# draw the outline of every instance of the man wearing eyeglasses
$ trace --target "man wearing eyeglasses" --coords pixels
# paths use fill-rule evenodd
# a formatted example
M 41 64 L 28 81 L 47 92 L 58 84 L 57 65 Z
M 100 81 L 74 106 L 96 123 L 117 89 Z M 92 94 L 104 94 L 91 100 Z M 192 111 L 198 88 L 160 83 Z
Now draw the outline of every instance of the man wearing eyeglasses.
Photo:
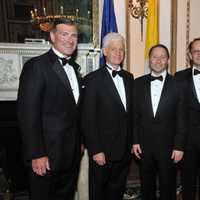
M 21 74 L 18 95 L 18 115 L 24 146 L 25 158 L 29 166 L 30 194 L 30 200 L 73 200 L 76 187 L 79 168 L 80 154 L 81 156 L 80 147 L 79 115 L 80 93 L 80 79 L 78 71 L 79 65 L 74 62 L 73 55 L 76 50 L 78 38 L 77 27 L 69 20 L 64 18 L 54 22 L 52 30 L 50 32 L 50 37 L 52 44 L 52 48 L 46 53 L 40 56 L 30 59 L 24 66 Z
M 183 161 L 183 200 L 195 200 L 198 179 L 199 175 L 200 163 L 200 38 L 195 38 L 189 45 L 189 53 L 191 68 L 186 69 L 180 72 L 177 72 L 176 75 L 177 79 L 183 84 L 183 89 L 185 90 L 186 94 L 185 98 L 187 98 L 187 115 L 188 117 L 187 122 L 188 126 L 187 141 L 185 153 Z
M 184 125 L 185 125 L 184 99 L 182 92 L 176 84 L 174 78 L 167 72 L 169 61 L 169 53 L 167 47 L 161 44 L 159 44 L 152 47 L 149 52 L 149 65 L 151 73 L 138 78 L 135 81 L 135 93 L 134 97 L 135 107 L 134 111 L 135 116 L 134 127 L 134 134 L 132 151 L 139 160 L 140 166 L 142 197 L 143 200 L 153 200 L 157 199 L 157 192 L 159 189 L 160 200 L 176 200 L 176 172 L 175 174 L 176 163 L 182 159 L 183 155 L 183 151 L 185 130 Z M 157 187 L 157 178 L 159 181 L 159 187 Z

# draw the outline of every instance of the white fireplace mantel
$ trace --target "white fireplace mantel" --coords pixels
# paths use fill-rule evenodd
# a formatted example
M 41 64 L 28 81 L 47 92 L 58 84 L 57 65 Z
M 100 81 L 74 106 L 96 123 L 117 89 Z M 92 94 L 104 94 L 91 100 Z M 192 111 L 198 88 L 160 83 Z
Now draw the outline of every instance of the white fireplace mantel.
M 23 66 L 26 61 L 31 58 L 35 56 L 41 55 L 50 49 L 51 45 L 47 44 L 39 44 L 31 43 L 27 44 L 13 43 L 0 43 L 0 100 L 16 100 L 19 81 L 19 77 Z M 99 66 L 99 59 L 100 49 L 94 48 L 92 44 L 79 44 L 78 47 L 77 62 L 81 67 L 81 74 L 84 75 L 98 68 Z

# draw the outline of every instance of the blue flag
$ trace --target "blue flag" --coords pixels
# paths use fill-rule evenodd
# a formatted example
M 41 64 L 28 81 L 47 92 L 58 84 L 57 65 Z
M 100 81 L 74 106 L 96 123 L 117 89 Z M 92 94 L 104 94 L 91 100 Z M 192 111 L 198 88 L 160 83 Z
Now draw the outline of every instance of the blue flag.
M 111 32 L 118 32 L 116 21 L 116 18 L 114 8 L 113 0 L 104 0 L 103 12 L 102 19 L 101 37 L 101 48 L 102 46 L 102 42 L 105 35 Z M 105 64 L 105 60 L 101 52 L 100 59 L 100 66 L 104 65 Z

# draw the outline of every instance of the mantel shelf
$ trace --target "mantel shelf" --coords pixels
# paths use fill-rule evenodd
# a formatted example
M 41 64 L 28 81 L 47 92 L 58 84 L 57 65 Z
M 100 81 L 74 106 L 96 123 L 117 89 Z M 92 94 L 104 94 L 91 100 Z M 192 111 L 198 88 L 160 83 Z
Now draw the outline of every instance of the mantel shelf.
M 17 93 L 19 81 L 19 77 L 24 64 L 27 60 L 31 58 L 42 54 L 46 52 L 51 48 L 51 44 L 36 44 L 12 43 L 0 43 L 0 63 L 1 67 L 0 80 L 0 100 L 15 100 L 17 97 Z M 84 75 L 98 68 L 99 66 L 99 62 L 100 48 L 94 48 L 92 44 L 79 44 L 78 49 L 76 61 L 81 67 L 80 74 Z

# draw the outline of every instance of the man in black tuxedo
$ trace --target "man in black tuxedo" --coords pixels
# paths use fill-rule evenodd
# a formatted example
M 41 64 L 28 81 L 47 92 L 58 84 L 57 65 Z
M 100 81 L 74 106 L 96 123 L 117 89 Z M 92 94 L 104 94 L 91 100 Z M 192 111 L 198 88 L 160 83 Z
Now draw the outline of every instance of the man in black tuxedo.
M 133 140 L 134 144 L 132 150 L 136 156 L 140 159 L 140 171 L 141 175 L 142 197 L 143 200 L 156 200 L 156 192 L 157 176 L 159 181 L 160 200 L 176 200 L 176 185 L 175 164 L 181 160 L 183 156 L 183 152 L 185 128 L 184 127 L 185 123 L 184 100 L 183 95 L 180 91 L 173 77 L 168 74 L 167 70 L 169 62 L 169 53 L 167 48 L 163 44 L 159 44 L 152 47 L 149 52 L 149 64 L 151 73 L 143 76 L 135 80 L 135 93 L 134 97 L 135 101 L 135 122 L 134 136 Z
M 196 38 L 190 43 L 189 48 L 189 54 L 192 67 L 176 73 L 176 77 L 180 82 L 183 86 L 183 90 L 187 92 L 185 98 L 187 98 L 187 114 L 188 118 L 187 120 L 188 128 L 187 141 L 186 148 L 183 161 L 183 200 L 195 200 L 195 195 L 197 187 L 197 178 L 199 177 L 200 159 L 200 38 Z
M 93 72 L 86 76 L 85 81 L 85 87 L 83 108 L 83 124 L 85 140 L 85 144 L 88 149 L 89 155 L 89 200 L 122 200 L 124 191 L 125 190 L 126 180 L 131 154 L 131 147 L 132 133 L 131 126 L 132 100 L 132 95 L 133 75 L 122 69 L 121 65 L 124 59 L 125 44 L 124 39 L 119 33 L 108 33 L 103 40 L 103 51 L 106 61 L 106 65 Z
M 77 28 L 72 22 L 66 19 L 61 19 L 54 23 L 52 30 L 50 32 L 50 36 L 52 43 L 52 48 L 46 53 L 40 56 L 30 59 L 24 66 L 21 74 L 18 95 L 18 115 L 24 146 L 24 153 L 29 164 L 30 176 L 30 200 L 73 200 L 74 196 L 79 168 L 80 155 L 79 110 L 80 92 L 78 70 L 79 66 L 73 59 L 72 55 L 76 49 L 78 37 Z

